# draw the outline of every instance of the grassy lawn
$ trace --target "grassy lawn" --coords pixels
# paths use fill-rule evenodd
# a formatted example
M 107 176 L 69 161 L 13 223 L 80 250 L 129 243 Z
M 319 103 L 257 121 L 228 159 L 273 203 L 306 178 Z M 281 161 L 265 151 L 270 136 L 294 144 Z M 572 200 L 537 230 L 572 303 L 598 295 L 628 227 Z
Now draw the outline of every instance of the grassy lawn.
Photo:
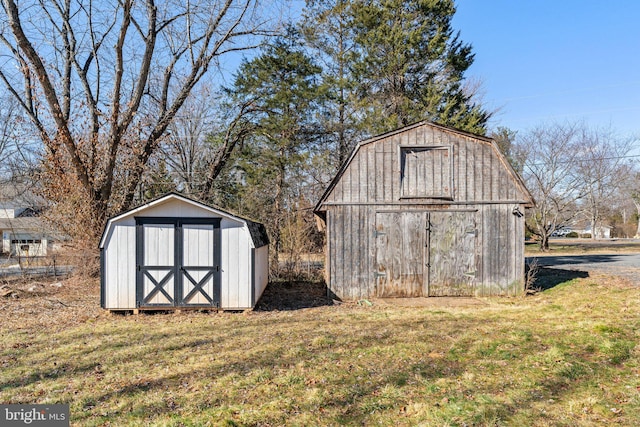
M 354 303 L 292 310 L 239 313 L 190 313 L 129 316 L 109 314 L 98 309 L 98 283 L 64 282 L 62 289 L 45 285 L 36 293 L 20 292 L 20 298 L 1 298 L 0 393 L 1 403 L 70 403 L 73 425 L 262 425 L 310 425 L 563 426 L 640 425 L 640 289 L 605 275 L 569 281 L 528 297 L 483 299 L 474 306 L 435 304 L 409 307 L 374 301 L 372 305 Z
M 608 254 L 615 253 L 640 253 L 640 240 L 636 239 L 619 239 L 599 240 L 583 239 L 561 238 L 555 238 L 550 240 L 549 244 L 550 250 L 547 252 L 540 251 L 538 242 L 532 241 L 525 241 L 525 256 L 562 255 L 600 254 L 604 253 Z

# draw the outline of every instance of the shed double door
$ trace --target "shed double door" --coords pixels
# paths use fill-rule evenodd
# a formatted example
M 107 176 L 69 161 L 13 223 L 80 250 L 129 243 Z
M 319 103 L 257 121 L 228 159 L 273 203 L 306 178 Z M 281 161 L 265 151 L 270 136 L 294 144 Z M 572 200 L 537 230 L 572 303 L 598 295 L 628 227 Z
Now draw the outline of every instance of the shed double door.
M 376 296 L 381 297 L 461 296 L 473 295 L 477 261 L 477 234 L 475 212 L 460 211 L 434 212 L 405 211 L 403 212 L 377 212 L 376 217 Z
M 141 308 L 185 307 L 218 307 L 220 300 L 220 219 L 207 219 L 137 218 L 136 243 L 137 272 L 136 295 L 137 306 Z

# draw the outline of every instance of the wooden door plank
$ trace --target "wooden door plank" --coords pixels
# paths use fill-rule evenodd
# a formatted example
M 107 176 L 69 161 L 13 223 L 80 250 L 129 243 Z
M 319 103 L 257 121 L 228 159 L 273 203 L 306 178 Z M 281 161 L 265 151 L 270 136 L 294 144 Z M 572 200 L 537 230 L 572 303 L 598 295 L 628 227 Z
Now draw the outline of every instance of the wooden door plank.
M 430 213 L 429 242 L 429 296 L 468 296 L 473 295 L 477 272 L 476 264 L 477 250 L 476 246 L 477 227 L 474 213 L 462 212 L 434 212 Z

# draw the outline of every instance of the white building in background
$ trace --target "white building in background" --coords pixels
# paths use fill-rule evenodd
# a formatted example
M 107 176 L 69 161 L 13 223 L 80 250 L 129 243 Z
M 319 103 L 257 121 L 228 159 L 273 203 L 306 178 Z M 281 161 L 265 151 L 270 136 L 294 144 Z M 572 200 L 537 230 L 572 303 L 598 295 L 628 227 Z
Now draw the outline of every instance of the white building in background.
M 611 239 L 611 233 L 612 227 L 606 226 L 596 226 L 595 231 L 595 239 Z M 592 230 L 590 225 L 585 227 L 577 232 L 581 235 L 593 235 Z
M 5 256 L 16 257 L 34 257 L 45 256 L 50 253 L 60 239 L 59 233 L 53 232 L 43 219 L 39 217 L 42 200 L 18 184 L 14 185 L 5 184 L 0 187 L 0 234 L 1 238 L 0 253 Z

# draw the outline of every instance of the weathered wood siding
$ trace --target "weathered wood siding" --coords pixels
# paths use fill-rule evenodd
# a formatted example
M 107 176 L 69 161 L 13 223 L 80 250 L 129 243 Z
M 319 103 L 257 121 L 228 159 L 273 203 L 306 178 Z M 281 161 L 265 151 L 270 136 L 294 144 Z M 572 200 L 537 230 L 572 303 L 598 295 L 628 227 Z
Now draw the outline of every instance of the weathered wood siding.
M 429 212 L 428 239 L 428 244 L 426 248 L 428 260 L 428 296 L 473 296 L 478 282 L 478 266 L 480 255 L 478 251 L 478 239 L 477 214 L 473 211 L 455 211 L 451 212 Z
M 429 211 L 426 205 L 407 212 L 390 212 L 395 206 L 389 205 L 374 208 L 366 206 L 333 206 L 327 212 L 327 235 L 332 237 L 327 240 L 326 266 L 329 289 L 337 298 L 351 300 L 371 297 L 462 296 L 518 295 L 524 288 L 524 218 L 512 214 L 513 205 L 473 205 L 470 212 Z M 379 235 L 379 231 L 402 233 L 405 239 L 388 246 L 389 235 Z M 431 226 L 437 228 L 427 231 L 419 219 L 431 213 Z M 380 270 L 380 257 L 387 260 L 386 269 Z M 387 226 L 394 216 L 396 220 L 396 229 Z M 376 209 L 389 211 L 376 214 Z M 375 223 L 382 218 L 383 225 Z
M 524 288 L 524 243 L 525 237 L 524 216 L 513 215 L 513 205 L 479 205 L 480 225 L 479 229 L 481 233 L 479 237 L 482 255 L 481 266 L 482 285 L 474 291 L 477 296 L 506 295 L 518 295 Z
M 514 178 L 490 142 L 476 139 L 452 132 L 446 132 L 427 126 L 421 126 L 361 146 L 335 186 L 324 202 L 324 205 L 368 203 L 414 205 L 416 196 L 403 194 L 401 173 L 414 171 L 424 183 L 428 167 L 434 188 L 444 190 L 448 182 L 452 182 L 453 187 L 449 196 L 452 202 L 463 202 L 469 204 L 487 202 L 491 203 L 528 200 L 528 196 L 514 183 Z M 428 154 L 417 154 L 429 162 L 422 171 L 417 169 L 420 162 L 412 162 L 402 170 L 402 158 L 401 147 L 437 147 L 438 149 L 417 151 Z M 423 203 L 432 204 L 440 204 L 444 201 L 439 198 L 429 200 L 429 193 L 437 191 L 426 188 Z M 414 188 L 416 177 L 406 177 L 405 184 L 409 188 Z M 445 147 L 450 149 L 451 155 L 447 154 Z
M 326 271 L 329 290 L 338 298 L 355 299 L 378 296 L 475 295 L 514 295 L 522 291 L 524 276 L 524 218 L 513 209 L 524 211 L 524 206 L 532 202 L 530 194 L 491 141 L 427 124 L 423 124 L 362 143 L 324 196 L 317 209 L 325 214 L 327 227 Z M 437 229 L 428 230 L 428 222 Z
M 374 236 L 376 248 L 376 297 L 418 297 L 426 294 L 426 283 L 427 266 L 425 248 L 428 237 L 426 232 L 427 218 L 424 212 L 414 211 L 377 212 Z

